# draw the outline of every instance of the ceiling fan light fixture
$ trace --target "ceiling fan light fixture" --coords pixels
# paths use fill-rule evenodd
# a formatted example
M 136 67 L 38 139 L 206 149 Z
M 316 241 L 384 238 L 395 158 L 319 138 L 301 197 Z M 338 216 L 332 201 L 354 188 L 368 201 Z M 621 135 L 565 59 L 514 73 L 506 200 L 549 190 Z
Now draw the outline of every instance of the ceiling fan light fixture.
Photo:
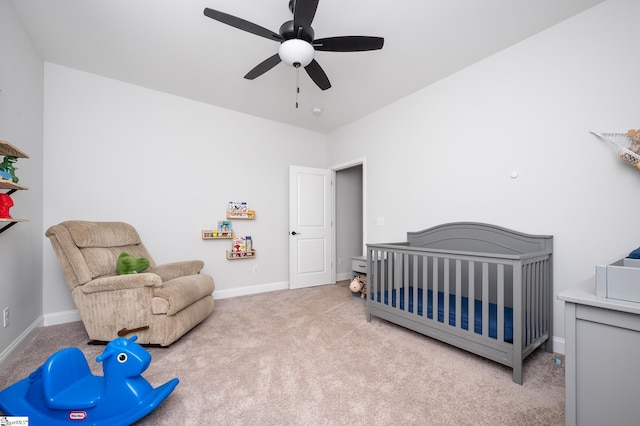
M 278 54 L 283 62 L 292 67 L 306 67 L 313 59 L 315 50 L 311 44 L 301 39 L 290 39 L 281 43 Z

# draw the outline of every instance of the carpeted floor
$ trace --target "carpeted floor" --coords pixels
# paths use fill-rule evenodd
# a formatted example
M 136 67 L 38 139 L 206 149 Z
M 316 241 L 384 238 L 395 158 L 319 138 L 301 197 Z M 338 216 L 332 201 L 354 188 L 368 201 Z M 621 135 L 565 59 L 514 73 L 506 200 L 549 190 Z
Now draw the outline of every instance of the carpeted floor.
M 297 290 L 287 290 L 216 301 L 214 314 L 169 348 L 148 348 L 154 359 L 143 376 L 155 387 L 177 376 L 181 383 L 160 406 L 136 425 L 512 425 L 564 425 L 564 366 L 554 364 L 554 356 L 539 349 L 524 361 L 524 385 L 513 384 L 510 369 L 378 319 L 365 322 L 365 300 L 352 296 L 347 283 Z M 87 336 L 80 322 L 41 328 L 22 352 L 0 375 L 0 390 L 31 373 L 52 353 L 64 347 L 78 347 L 83 350 L 94 373 L 102 375 L 101 366 L 94 361 L 104 347 L 86 345 Z

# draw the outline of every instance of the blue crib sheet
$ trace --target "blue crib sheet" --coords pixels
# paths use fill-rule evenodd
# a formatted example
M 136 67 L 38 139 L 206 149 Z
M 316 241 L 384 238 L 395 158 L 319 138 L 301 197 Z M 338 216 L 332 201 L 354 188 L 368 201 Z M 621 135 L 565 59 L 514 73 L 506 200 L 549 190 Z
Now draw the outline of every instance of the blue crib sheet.
M 504 342 L 513 343 L 513 309 L 506 306 L 504 308 Z M 489 337 L 497 339 L 497 305 L 493 303 L 489 303 Z M 478 334 L 482 334 L 482 301 L 476 299 L 474 302 L 474 331 Z M 468 331 L 468 297 L 461 297 L 461 327 Z M 449 294 L 449 325 L 455 326 L 456 312 L 456 303 L 455 294 Z M 391 305 L 396 308 L 396 294 L 399 294 L 401 311 L 405 309 L 404 287 L 400 287 L 399 291 L 392 291 L 392 298 Z M 438 292 L 438 322 L 444 322 L 444 292 Z M 433 294 L 432 290 L 427 290 L 427 317 L 433 319 Z M 418 307 L 417 314 L 423 316 L 423 289 L 418 287 Z M 413 292 L 413 287 L 409 287 L 408 301 L 409 303 L 408 311 L 414 313 Z M 388 290 L 384 291 L 384 304 L 388 306 Z M 377 302 L 381 303 L 381 292 L 377 293 Z

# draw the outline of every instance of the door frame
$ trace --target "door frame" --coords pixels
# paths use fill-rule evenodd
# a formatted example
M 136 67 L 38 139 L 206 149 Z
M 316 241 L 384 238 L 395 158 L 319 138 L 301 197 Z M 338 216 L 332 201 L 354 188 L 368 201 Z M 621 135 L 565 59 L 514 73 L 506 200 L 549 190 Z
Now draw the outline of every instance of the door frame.
M 366 157 L 361 157 L 331 166 L 329 169 L 335 172 L 357 166 L 362 166 L 362 248 L 361 255 L 366 255 L 367 227 L 367 205 L 366 200 L 367 188 Z M 334 283 L 336 278 L 337 254 L 336 246 L 337 236 L 336 226 L 333 227 L 332 248 L 334 256 L 333 260 L 334 264 L 332 276 Z M 336 206 L 337 206 L 336 191 L 334 191 L 333 194 L 332 219 L 334 223 L 337 215 Z

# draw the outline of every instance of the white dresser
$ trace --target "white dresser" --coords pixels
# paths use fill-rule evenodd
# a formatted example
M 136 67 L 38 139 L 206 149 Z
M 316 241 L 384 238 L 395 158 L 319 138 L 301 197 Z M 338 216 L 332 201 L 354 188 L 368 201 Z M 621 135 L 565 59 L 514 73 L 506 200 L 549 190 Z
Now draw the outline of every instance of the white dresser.
M 595 283 L 586 283 L 559 293 L 558 298 L 565 302 L 565 340 L 566 363 L 565 367 L 566 389 L 566 424 L 570 426 L 609 425 L 633 425 L 640 424 L 640 303 L 623 301 L 596 296 Z

